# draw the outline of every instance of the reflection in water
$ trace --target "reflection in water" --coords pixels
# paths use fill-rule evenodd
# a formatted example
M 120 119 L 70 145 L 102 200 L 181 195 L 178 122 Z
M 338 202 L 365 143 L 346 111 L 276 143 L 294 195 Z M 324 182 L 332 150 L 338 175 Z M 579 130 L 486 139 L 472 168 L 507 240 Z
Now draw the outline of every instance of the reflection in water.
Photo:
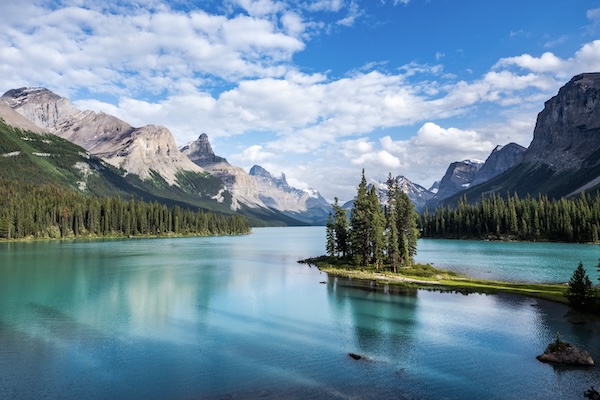
M 565 339 L 586 349 L 600 360 L 600 323 L 587 317 L 569 313 L 565 306 L 524 297 L 448 294 L 365 283 L 330 277 L 295 261 L 323 253 L 324 228 L 289 228 L 283 229 L 256 229 L 252 235 L 238 237 L 18 243 L 0 243 L 0 398 L 266 398 L 448 398 L 549 398 L 580 399 L 582 391 L 600 380 L 597 370 L 555 369 L 534 359 L 559 330 Z M 357 362 L 347 356 L 350 351 L 371 357 L 375 362 Z
M 357 348 L 351 351 L 376 359 L 388 357 L 392 354 L 401 354 L 409 352 L 416 319 L 415 315 L 418 291 L 415 289 L 379 284 L 372 282 L 340 277 L 330 276 L 327 287 L 329 294 L 328 298 L 337 312 L 345 313 L 349 312 L 353 322 Z

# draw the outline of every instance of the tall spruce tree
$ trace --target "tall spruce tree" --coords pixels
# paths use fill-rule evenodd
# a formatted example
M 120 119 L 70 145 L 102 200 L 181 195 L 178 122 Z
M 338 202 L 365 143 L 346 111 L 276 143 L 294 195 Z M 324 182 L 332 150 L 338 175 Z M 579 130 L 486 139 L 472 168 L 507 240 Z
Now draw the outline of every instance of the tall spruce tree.
M 397 268 L 399 261 L 399 244 L 397 218 L 397 203 L 396 203 L 398 187 L 398 181 L 389 173 L 387 182 L 388 196 L 388 200 L 386 220 L 386 244 L 388 261 L 394 273 L 397 272 Z
M 338 203 L 339 201 L 337 197 L 335 197 L 333 206 L 334 218 L 335 249 L 335 254 L 339 257 L 345 258 L 348 254 L 349 250 L 349 244 L 348 231 L 349 227 L 348 218 L 346 210 L 341 207 Z
M 364 266 L 368 264 L 370 260 L 370 241 L 371 221 L 370 204 L 367 187 L 367 184 L 363 168 L 361 180 L 357 190 L 357 195 L 354 201 L 354 206 L 351 211 L 350 228 L 350 236 L 351 252 L 355 263 Z
M 595 299 L 595 293 L 590 280 L 582 263 L 580 262 L 569 281 L 569 286 L 565 294 L 570 305 L 575 308 L 588 309 L 592 307 Z
M 327 222 L 326 227 L 326 252 L 328 256 L 333 257 L 336 251 L 335 232 L 335 225 L 333 217 L 331 213 L 329 213 Z
M 417 215 L 414 210 L 414 206 L 406 194 L 402 190 L 397 190 L 396 193 L 396 200 L 395 200 L 398 212 L 397 218 L 398 244 L 400 255 L 400 259 L 403 265 L 411 265 L 416 254 L 418 234 L 419 232 L 417 228 Z
M 372 261 L 375 265 L 378 270 L 383 262 L 385 243 L 384 237 L 385 223 L 385 217 L 381 206 L 379 200 L 375 186 L 372 186 L 368 195 L 370 210 L 371 222 L 369 236 L 370 236 Z

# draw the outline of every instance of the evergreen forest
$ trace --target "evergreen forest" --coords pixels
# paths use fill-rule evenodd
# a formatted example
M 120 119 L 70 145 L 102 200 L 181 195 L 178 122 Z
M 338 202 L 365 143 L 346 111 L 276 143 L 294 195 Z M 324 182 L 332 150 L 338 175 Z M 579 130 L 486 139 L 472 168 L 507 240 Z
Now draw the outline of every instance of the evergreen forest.
M 86 196 L 56 185 L 40 185 L 24 184 L 13 181 L 0 181 L 0 239 L 104 237 L 126 237 L 143 235 L 154 236 L 179 235 L 224 235 L 249 233 L 250 229 L 247 219 L 240 215 L 224 215 L 219 213 L 195 211 L 177 206 L 168 206 L 155 202 L 146 202 L 130 198 Z
M 329 217 L 326 228 L 327 241 L 326 245 L 327 255 L 351 265 L 360 266 L 373 266 L 377 269 L 384 268 L 389 268 L 395 273 L 399 267 L 406 267 L 412 265 L 416 249 L 418 235 L 417 218 L 413 205 L 407 195 L 398 188 L 398 180 L 389 175 L 387 183 L 388 187 L 388 195 L 387 204 L 384 208 L 380 204 L 375 187 L 368 188 L 363 170 L 353 207 L 348 218 L 347 210 L 339 206 L 337 197 L 333 207 L 333 212 Z
M 419 225 L 422 237 L 431 238 L 509 240 L 596 243 L 600 241 L 600 195 L 593 197 L 586 192 L 576 197 L 556 199 L 552 200 L 541 194 L 536 198 L 529 196 L 522 199 L 515 194 L 503 198 L 498 194 L 482 198 L 478 204 L 469 204 L 466 197 L 462 197 L 454 209 L 447 206 L 438 208 L 431 214 L 427 210 L 420 216 Z

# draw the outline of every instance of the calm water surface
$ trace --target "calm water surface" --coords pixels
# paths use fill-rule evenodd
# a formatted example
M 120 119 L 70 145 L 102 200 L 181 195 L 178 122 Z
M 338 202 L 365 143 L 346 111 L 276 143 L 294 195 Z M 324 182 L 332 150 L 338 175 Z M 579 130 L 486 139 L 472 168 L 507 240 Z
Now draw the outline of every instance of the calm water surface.
M 462 240 L 432 240 L 423 239 L 418 241 L 418 253 L 415 261 L 430 263 L 440 268 L 449 269 L 464 273 L 470 276 L 479 278 L 542 283 L 547 282 L 568 282 L 580 260 L 595 283 L 598 276 L 596 268 L 600 257 L 600 246 L 585 244 L 510 242 L 491 242 Z
M 218 399 L 222 398 L 409 399 L 581 399 L 584 390 L 600 383 L 598 368 L 585 369 L 555 368 L 535 360 L 558 330 L 565 339 L 588 350 L 600 361 L 600 322 L 571 312 L 564 306 L 525 297 L 448 294 L 424 291 L 371 290 L 342 279 L 331 278 L 295 261 L 323 253 L 324 228 L 257 228 L 252 235 L 234 237 L 19 243 L 0 243 L 0 398 L 33 399 L 81 398 Z M 490 261 L 491 254 L 464 253 L 464 263 L 455 255 L 451 262 L 463 268 L 477 269 L 468 262 L 474 256 L 487 260 L 479 273 L 490 275 L 489 270 L 503 270 Z M 435 242 L 419 242 L 420 260 L 436 254 Z M 363 353 L 370 360 L 352 361 L 347 352 Z M 568 278 L 579 258 L 569 261 Z M 501 253 L 498 265 L 506 266 L 506 258 Z M 564 272 L 558 272 L 556 280 L 564 280 Z M 439 241 L 448 255 L 450 247 Z M 440 267 L 444 257 L 436 255 Z

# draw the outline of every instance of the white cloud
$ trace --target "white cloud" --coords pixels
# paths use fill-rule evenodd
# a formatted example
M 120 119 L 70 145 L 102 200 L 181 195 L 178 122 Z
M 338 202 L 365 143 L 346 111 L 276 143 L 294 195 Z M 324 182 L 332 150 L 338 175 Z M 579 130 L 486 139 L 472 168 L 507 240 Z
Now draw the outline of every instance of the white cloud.
M 357 165 L 364 166 L 368 168 L 375 169 L 395 169 L 399 167 L 400 163 L 399 159 L 388 152 L 384 150 L 376 152 L 363 154 L 359 157 L 351 161 L 352 164 Z
M 250 15 L 263 16 L 274 14 L 276 14 L 281 11 L 285 8 L 285 4 L 281 2 L 276 2 L 269 0 L 230 0 L 234 3 L 246 10 Z
M 503 58 L 494 65 L 493 69 L 509 68 L 513 66 L 539 74 L 551 74 L 557 77 L 564 79 L 583 72 L 600 71 L 600 40 L 595 40 L 585 44 L 575 53 L 573 57 L 563 59 L 550 52 L 545 52 L 539 58 L 528 54 L 524 54 L 520 56 Z
M 528 54 L 524 54 L 520 56 L 505 58 L 501 59 L 495 66 L 495 68 L 504 67 L 515 65 L 534 72 L 542 73 L 563 70 L 566 66 L 566 62 L 550 52 L 546 52 L 540 57 L 534 57 Z
M 450 162 L 465 158 L 485 158 L 495 145 L 514 141 L 526 145 L 531 136 L 536 113 L 554 92 L 574 74 L 600 70 L 600 39 L 586 43 L 569 58 L 551 52 L 504 57 L 484 73 L 462 80 L 447 72 L 442 64 L 429 65 L 414 61 L 398 67 L 386 61 L 374 60 L 340 78 L 331 78 L 327 71 L 313 71 L 294 64 L 294 59 L 316 35 L 336 25 L 351 26 L 365 13 L 356 1 L 330 0 L 291 2 L 271 0 L 229 0 L 220 15 L 197 9 L 176 12 L 159 0 L 141 0 L 132 8 L 113 2 L 70 1 L 68 7 L 42 7 L 39 0 L 0 3 L 0 73 L 7 88 L 35 85 L 48 86 L 64 97 L 79 93 L 78 107 L 108 112 L 136 126 L 152 123 L 169 127 L 180 145 L 194 139 L 203 131 L 227 145 L 225 138 L 236 136 L 246 138 L 243 150 L 237 147 L 220 154 L 243 165 L 258 163 L 286 172 L 291 181 L 308 183 L 329 195 L 347 196 L 348 187 L 354 190 L 361 167 L 384 179 L 388 171 L 425 184 L 439 178 Z M 600 9 L 591 9 L 585 15 L 594 23 L 600 20 Z M 549 47 L 565 42 L 566 36 L 545 43 Z M 249 136 L 259 134 L 262 140 L 251 146 Z M 523 31 L 514 31 L 510 36 L 531 35 Z M 436 61 L 445 59 L 445 53 L 436 52 Z M 408 4 L 409 0 L 394 0 L 393 5 Z M 481 115 L 488 112 L 485 124 Z

